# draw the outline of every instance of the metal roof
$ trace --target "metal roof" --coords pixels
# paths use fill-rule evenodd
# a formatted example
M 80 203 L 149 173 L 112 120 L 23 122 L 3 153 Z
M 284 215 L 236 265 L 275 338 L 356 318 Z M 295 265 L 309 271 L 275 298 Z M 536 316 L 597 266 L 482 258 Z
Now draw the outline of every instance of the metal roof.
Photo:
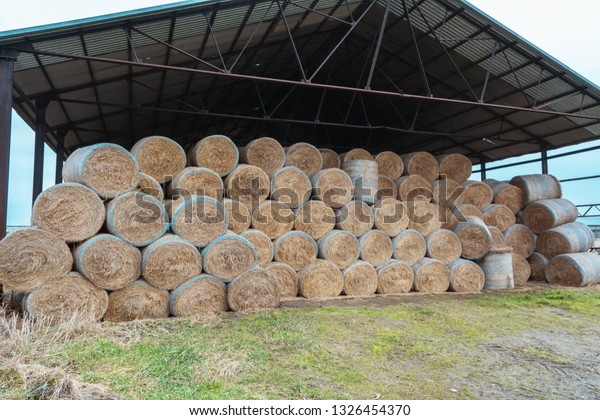
M 13 106 L 27 123 L 35 127 L 36 102 L 48 101 L 46 116 L 49 146 L 56 147 L 58 131 L 65 133 L 67 153 L 79 146 L 112 140 L 129 148 L 138 138 L 152 134 L 168 135 L 187 146 L 203 136 L 218 132 L 228 134 L 241 145 L 260 135 L 270 135 L 287 144 L 302 141 L 343 150 L 354 147 L 403 152 L 422 150 L 465 153 L 476 161 L 490 161 L 600 138 L 600 88 L 463 0 L 230 0 L 226 1 L 190 1 L 88 19 L 0 33 L 0 46 L 21 52 L 15 64 Z

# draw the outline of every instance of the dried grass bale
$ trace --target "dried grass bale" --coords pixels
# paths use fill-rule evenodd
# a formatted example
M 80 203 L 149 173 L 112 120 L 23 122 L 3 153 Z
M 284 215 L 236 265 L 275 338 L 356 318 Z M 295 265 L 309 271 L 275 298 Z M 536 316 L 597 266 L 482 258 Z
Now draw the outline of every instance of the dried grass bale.
M 303 232 L 297 231 L 293 231 L 285 234 L 274 242 L 275 261 L 286 264 L 297 270 L 307 266 L 315 261 L 318 253 L 318 246 L 315 240 L 309 235 Z
M 562 191 L 560 183 L 554 176 L 550 175 L 537 174 L 535 175 L 515 176 L 509 183 L 520 188 L 523 193 L 523 207 L 533 202 L 549 199 L 556 199 L 562 197 Z
M 434 293 L 442 293 L 447 291 L 450 286 L 450 272 L 447 266 L 441 262 L 430 258 L 425 258 L 413 267 L 415 276 L 413 285 L 413 289 L 417 292 Z
M 226 312 L 228 309 L 226 285 L 223 281 L 210 275 L 204 274 L 195 277 L 185 282 L 172 292 L 169 304 L 170 311 L 173 316 L 182 317 L 210 317 L 222 312 Z
M 523 192 L 520 188 L 505 182 L 489 179 L 487 179 L 482 181 L 491 187 L 493 194 L 493 203 L 505 205 L 515 214 L 523 208 Z
M 391 198 L 385 198 L 377 202 L 373 209 L 374 215 L 374 224 L 375 228 L 384 232 L 390 237 L 394 237 L 404 230 L 408 227 L 409 219 L 406 204 L 395 199 Z
M 350 232 L 341 230 L 334 230 L 318 240 L 319 253 L 318 256 L 333 263 L 339 268 L 343 270 L 358 260 L 360 253 L 360 249 L 357 237 Z
M 99 288 L 78 273 L 72 272 L 66 275 L 51 279 L 32 291 L 24 301 L 24 309 L 32 318 L 46 319 L 53 323 L 58 323 L 72 320 L 94 322 L 101 320 L 108 308 L 108 295 L 106 291 Z
M 62 240 L 52 233 L 37 228 L 28 228 L 14 231 L 3 239 L 0 243 L 0 283 L 7 289 L 17 292 L 28 292 L 42 285 L 51 279 L 68 274 L 71 270 L 73 263 L 73 259 L 69 248 Z
M 426 254 L 426 242 L 423 236 L 418 231 L 412 230 L 407 230 L 402 232 L 393 239 L 393 258 L 400 261 L 408 263 L 409 265 L 413 265 L 422 259 Z
M 454 231 L 461 241 L 462 251 L 461 258 L 472 260 L 482 258 L 488 253 L 492 246 L 492 240 L 491 235 L 487 227 L 481 219 L 471 216 L 467 216 L 465 221 L 458 223 Z
M 508 245 L 505 238 L 503 233 L 497 228 L 493 226 L 488 226 L 488 229 L 492 238 L 492 249 L 503 248 L 509 247 L 508 246 Z
M 395 181 L 397 188 L 397 198 L 404 202 L 415 201 L 424 201 L 428 202 L 432 200 L 433 196 L 431 187 L 431 183 L 421 176 L 419 175 L 411 175 L 407 176 L 404 176 Z
M 183 198 L 173 202 L 171 210 L 171 228 L 174 233 L 188 240 L 198 247 L 205 247 L 215 239 L 223 234 L 227 231 L 229 224 L 229 217 L 222 203 L 212 198 L 204 196 L 194 196 L 196 197 Z
M 474 206 L 469 204 L 458 204 L 452 212 L 450 207 L 446 208 L 442 205 L 440 205 L 440 219 L 442 223 L 442 228 L 451 230 L 455 229 L 459 221 L 466 221 L 465 216 L 471 216 L 483 219 L 483 215 L 481 210 Z
M 279 307 L 281 298 L 281 293 L 278 285 L 278 281 L 273 273 L 263 268 L 254 268 L 243 273 L 227 285 L 227 298 L 230 309 L 236 312 Z
M 523 216 L 524 224 L 530 228 L 535 233 L 539 233 L 564 224 L 576 221 L 578 214 L 577 209 L 571 201 L 564 199 L 552 199 L 535 202 L 530 204 L 523 210 Z
M 339 229 L 349 231 L 358 237 L 361 236 L 372 229 L 375 221 L 372 209 L 364 202 L 356 200 L 350 202 L 340 209 L 336 211 L 336 227 Z
M 237 166 L 239 157 L 239 152 L 237 147 L 233 141 L 228 137 L 224 135 L 212 135 L 202 139 L 191 148 L 188 154 L 189 163 L 193 166 L 208 168 L 214 171 L 222 177 L 226 176 L 232 172 Z
M 377 267 L 383 264 L 392 258 L 393 250 L 393 245 L 391 240 L 388 235 L 381 231 L 377 230 L 372 230 L 359 237 L 360 259 L 368 262 Z
M 77 270 L 97 286 L 103 289 L 110 290 L 120 289 L 138 279 L 141 275 L 142 255 L 139 250 L 121 239 L 108 234 L 100 234 L 77 246 L 73 253 Z
M 134 191 L 140 191 L 153 197 L 162 202 L 165 197 L 163 188 L 159 182 L 150 176 L 140 171 L 139 176 L 139 181 L 137 186 Z
M 340 295 L 343 289 L 344 283 L 344 278 L 342 273 L 336 265 L 330 262 L 323 260 L 318 260 L 304 269 L 299 273 L 300 285 L 300 292 L 302 296 L 308 299 L 323 299 L 335 297 Z
M 98 233 L 103 226 L 106 213 L 102 200 L 90 189 L 80 184 L 72 183 L 63 183 L 51 187 L 40 194 L 35 201 L 32 210 L 32 224 L 52 233 L 68 243 L 84 241 Z
M 170 180 L 178 173 L 184 169 L 186 165 L 186 155 L 184 149 L 176 142 L 169 138 L 161 136 L 149 136 L 140 140 L 132 147 L 131 152 L 137 160 L 140 171 L 152 177 L 160 183 L 166 182 Z
M 485 257 L 478 261 L 478 265 L 484 270 L 485 280 L 484 289 L 489 290 L 496 290 L 514 288 L 514 280 L 512 258 L 511 248 L 497 248 L 491 250 Z
M 485 281 L 485 275 L 482 269 L 475 263 L 469 260 L 459 259 L 452 263 L 448 266 L 450 273 L 450 290 L 457 292 L 477 292 L 483 289 Z
M 285 206 L 294 209 L 299 207 L 310 199 L 312 188 L 311 181 L 305 173 L 296 167 L 285 167 L 275 171 L 271 179 L 271 199 L 276 201 Z
M 378 189 L 376 197 L 378 201 L 385 197 L 397 198 L 397 189 L 395 183 L 389 178 L 380 174 L 378 182 Z
M 172 198 L 195 196 L 207 196 L 217 199 L 223 198 L 224 188 L 223 180 L 217 173 L 207 168 L 195 167 L 187 167 L 175 175 L 167 188 L 168 196 Z
M 255 209 L 252 216 L 252 228 L 262 231 L 271 239 L 275 239 L 280 237 L 293 229 L 295 219 L 293 210 L 276 201 L 266 200 Z
M 440 175 L 445 175 L 449 179 L 455 181 L 460 184 L 468 180 L 472 173 L 472 161 L 467 157 L 460 154 L 444 154 L 436 156 L 439 164 L 439 171 Z
M 108 309 L 104 317 L 104 321 L 115 322 L 126 322 L 135 320 L 150 319 L 168 318 L 169 314 L 169 306 L 170 296 L 168 291 L 158 289 L 141 280 L 138 280 L 123 288 L 109 294 L 109 300 Z
M 408 264 L 404 262 L 396 260 L 390 260 L 378 268 L 377 272 L 378 276 L 378 281 L 377 294 L 390 294 L 407 293 L 411 291 L 413 287 L 414 277 L 414 273 L 412 267 Z
M 403 155 L 401 157 L 404 163 L 404 175 L 419 175 L 426 179 L 430 183 L 439 177 L 439 165 L 437 160 L 434 156 L 427 152 L 416 152 Z
M 519 224 L 515 224 L 507 229 L 504 233 L 507 246 L 512 248 L 514 252 L 527 258 L 533 253 L 536 243 L 536 237 L 528 227 Z
M 490 204 L 483 209 L 483 219 L 487 226 L 493 226 L 497 228 L 503 232 L 516 223 L 516 219 L 514 213 L 506 206 L 499 204 Z
M 544 232 L 540 233 L 537 238 L 536 250 L 547 258 L 551 259 L 560 254 L 586 252 L 594 245 L 594 235 L 590 228 L 584 224 L 576 222 L 572 222 L 561 226 L 556 227 Z
M 95 145 L 79 148 L 72 153 L 64 163 L 62 175 L 64 182 L 72 182 L 82 184 L 90 188 L 103 199 L 113 198 L 119 194 L 133 190 L 137 185 L 139 180 L 138 163 L 132 154 L 120 146 L 108 143 L 101 143 Z
M 226 282 L 231 281 L 245 271 L 254 268 L 258 263 L 258 253 L 251 243 L 247 239 L 235 234 L 230 235 L 227 234 L 216 239 L 202 250 L 202 267 L 205 272 L 221 279 Z
M 442 217 L 439 213 L 439 208 L 437 204 L 421 201 L 411 202 L 406 203 L 408 216 L 409 219 L 408 228 L 419 231 L 425 238 L 433 232 L 441 228 L 441 223 Z
M 297 296 L 299 292 L 299 282 L 298 273 L 293 268 L 286 264 L 277 262 L 274 262 L 267 265 L 266 270 L 273 274 L 277 280 L 281 295 L 282 298 L 292 298 Z
M 338 154 L 333 150 L 326 148 L 320 148 L 319 150 L 322 156 L 323 162 L 322 169 L 341 168 L 341 160 Z
M 450 264 L 460 258 L 462 251 L 461 241 L 455 233 L 449 230 L 441 229 L 432 233 L 428 236 L 426 241 L 427 245 L 427 251 L 426 255 L 431 258 L 438 260 L 446 264 Z
M 475 206 L 482 210 L 487 206 L 492 203 L 493 199 L 493 192 L 491 188 L 486 184 L 482 182 L 474 181 L 466 181 L 461 184 L 464 190 L 462 194 L 462 203 L 466 204 L 470 204 Z
M 341 169 L 332 168 L 319 171 L 311 177 L 313 198 L 324 202 L 334 209 L 340 208 L 352 200 L 354 191 L 354 185 L 349 175 Z
M 241 236 L 249 241 L 257 252 L 258 256 L 258 265 L 261 267 L 266 267 L 273 260 L 274 256 L 274 248 L 273 244 L 271 240 L 267 235 L 260 231 L 255 229 L 251 229 L 243 232 L 240 236 Z
M 106 206 L 106 229 L 112 234 L 123 239 L 133 245 L 139 247 L 147 246 L 164 235 L 169 225 L 169 220 L 167 212 L 162 203 L 157 200 L 153 197 L 139 192 L 130 192 L 121 195 L 108 202 Z
M 444 178 L 442 179 L 436 180 L 431 183 L 431 187 L 433 202 L 445 204 L 450 207 L 454 207 L 462 203 L 462 199 L 463 187 L 457 182 L 448 178 Z
M 323 202 L 315 200 L 310 200 L 295 211 L 295 217 L 294 228 L 299 231 L 305 232 L 315 239 L 319 239 L 334 229 L 336 221 L 335 211 L 330 206 Z
M 225 198 L 223 202 L 224 207 L 229 217 L 229 230 L 237 234 L 240 234 L 249 228 L 251 223 L 251 214 L 247 207 L 243 204 L 236 200 L 226 199 Z
M 357 261 L 343 271 L 344 280 L 343 293 L 348 296 L 366 296 L 375 294 L 378 284 L 378 278 L 376 270 L 370 263 L 363 261 Z
M 530 278 L 531 281 L 547 281 L 545 274 L 545 270 L 548 263 L 548 259 L 538 252 L 534 252 L 527 260 L 529 264 L 531 273 Z
M 318 149 L 310 144 L 300 142 L 302 143 L 296 143 L 289 147 L 286 153 L 286 166 L 294 166 L 305 172 L 310 177 L 323 168 L 323 159 Z
M 369 160 L 350 160 L 342 163 L 342 170 L 347 173 L 351 180 L 353 185 L 354 198 L 371 204 L 375 204 L 379 183 L 379 177 L 378 166 L 376 162 Z
M 378 165 L 380 175 L 388 176 L 392 181 L 394 181 L 401 177 L 404 171 L 404 164 L 401 158 L 398 154 L 390 151 L 385 151 L 380 153 L 375 156 L 375 161 Z
M 360 148 L 354 148 L 347 152 L 340 154 L 340 158 L 342 163 L 347 162 L 353 160 L 365 160 L 374 161 L 374 159 L 370 152 L 364 149 Z
M 272 176 L 274 172 L 283 167 L 286 160 L 286 155 L 284 149 L 278 141 L 269 137 L 262 137 L 252 141 L 238 151 L 240 152 L 239 158 L 240 162 L 259 167 L 267 173 L 267 175 Z
M 581 287 L 600 283 L 600 255 L 593 253 L 583 252 L 557 256 L 551 260 L 546 268 L 546 277 L 549 283 L 563 286 L 574 287 Z
M 227 197 L 239 201 L 251 210 L 258 206 L 262 201 L 266 200 L 270 193 L 270 181 L 268 175 L 260 168 L 253 166 L 243 164 L 238 166 L 226 177 L 224 183 Z
M 526 258 L 519 254 L 513 252 L 512 254 L 513 276 L 515 285 L 525 285 L 530 277 L 531 269 L 528 262 Z

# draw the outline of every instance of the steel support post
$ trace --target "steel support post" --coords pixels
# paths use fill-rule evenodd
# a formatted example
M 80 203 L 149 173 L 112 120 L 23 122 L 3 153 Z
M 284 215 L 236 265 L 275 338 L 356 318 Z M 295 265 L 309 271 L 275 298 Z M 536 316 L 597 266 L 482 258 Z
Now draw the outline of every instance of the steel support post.
M 16 51 L 7 49 L 0 47 L 0 240 L 6 236 L 8 205 L 9 162 L 10 154 L 11 123 L 13 90 L 13 82 L 14 62 L 17 56 Z
M 548 163 L 547 146 L 544 144 L 545 145 L 541 145 L 541 159 L 542 173 L 544 174 L 548 174 Z
M 55 183 L 56 184 L 62 183 L 62 173 L 64 158 L 65 149 L 64 146 L 64 142 L 67 130 L 63 129 L 59 129 L 57 133 L 57 139 L 56 160 Z
M 480 162 L 480 168 L 481 181 L 484 181 L 486 178 L 486 164 L 485 160 L 482 159 Z
M 44 99 L 36 100 L 36 122 L 35 135 L 34 158 L 33 190 L 32 199 L 32 204 L 42 191 L 43 187 L 44 152 L 46 128 L 46 110 L 48 103 L 48 101 Z

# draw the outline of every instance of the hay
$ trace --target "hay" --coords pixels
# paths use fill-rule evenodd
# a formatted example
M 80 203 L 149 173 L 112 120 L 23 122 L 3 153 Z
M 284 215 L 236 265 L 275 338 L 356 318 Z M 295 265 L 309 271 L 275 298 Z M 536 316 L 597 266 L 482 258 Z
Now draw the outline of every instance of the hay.
M 550 200 L 543 200 L 529 204 L 523 211 L 523 216 L 524 224 L 530 228 L 535 233 L 539 233 L 564 224 L 576 221 L 578 214 L 577 209 L 573 203 L 565 199 L 552 199 Z
M 377 272 L 378 276 L 378 281 L 377 294 L 390 294 L 407 293 L 411 291 L 413 287 L 414 277 L 414 272 L 410 265 L 404 262 L 396 260 L 390 260 L 378 268 Z
M 415 201 L 423 201 L 428 202 L 432 200 L 433 196 L 431 187 L 431 183 L 421 176 L 419 175 L 411 175 L 407 176 L 404 176 L 395 181 L 397 188 L 397 198 L 404 202 Z
M 298 273 L 293 268 L 286 264 L 277 262 L 269 264 L 266 268 L 266 270 L 273 274 L 277 280 L 282 299 L 283 298 L 292 298 L 297 296 L 299 292 L 299 284 Z
M 139 247 L 146 246 L 163 236 L 169 225 L 169 220 L 167 212 L 161 202 L 150 196 L 139 192 L 131 192 L 120 195 L 106 204 L 106 229 L 112 234 L 123 239 L 133 245 Z
M 119 290 L 109 293 L 109 300 L 108 309 L 104 317 L 104 321 L 115 322 L 126 322 L 135 320 L 168 318 L 169 314 L 169 306 L 170 296 L 168 291 L 158 289 L 141 280 L 138 280 L 133 283 Z
M 240 149 L 240 154 L 239 156 L 240 162 L 259 167 L 263 170 L 270 176 L 276 171 L 284 166 L 286 159 L 285 151 L 278 141 L 269 137 L 262 137 L 252 141 L 244 147 Z
M 273 260 L 274 256 L 274 247 L 272 242 L 268 236 L 262 232 L 257 230 L 252 229 L 244 232 L 240 235 L 251 243 L 258 255 L 258 265 L 261 267 L 265 267 Z
M 245 272 L 228 284 L 227 289 L 227 299 L 230 309 L 236 312 L 279 307 L 281 298 L 281 292 L 280 292 L 277 279 L 273 273 L 263 268 L 255 268 Z
M 218 238 L 202 250 L 202 267 L 205 272 L 221 279 L 226 282 L 231 281 L 245 271 L 254 268 L 258 263 L 258 253 L 251 243 L 246 239 L 238 235 L 227 234 Z
M 307 143 L 296 143 L 289 147 L 286 154 L 286 166 L 295 166 L 307 174 L 310 177 L 323 168 L 323 159 L 321 154 L 317 148 Z
M 344 280 L 343 293 L 348 296 L 368 296 L 376 293 L 378 284 L 378 276 L 376 270 L 370 263 L 363 261 L 357 261 L 343 271 Z
M 340 295 L 343 289 L 344 283 L 344 278 L 342 273 L 336 265 L 330 262 L 323 260 L 318 260 L 304 269 L 299 273 L 300 285 L 300 292 L 302 296 L 308 299 L 323 299 L 335 297 Z
M 404 231 L 408 227 L 409 219 L 406 204 L 395 199 L 391 198 L 385 198 L 377 202 L 373 209 L 374 215 L 374 227 L 379 230 L 385 232 L 388 236 L 393 237 L 397 236 L 400 232 Z
M 184 149 L 176 142 L 166 137 L 160 136 L 149 136 L 140 140 L 132 147 L 131 152 L 137 160 L 140 171 L 152 177 L 160 183 L 164 183 L 172 179 L 178 173 L 184 169 L 186 165 L 186 155 Z
M 422 259 L 426 254 L 426 242 L 423 236 L 418 231 L 412 230 L 407 230 L 402 232 L 393 239 L 393 258 L 400 261 L 408 263 L 409 265 L 413 265 Z
M 142 276 L 149 284 L 160 289 L 169 290 L 175 289 L 186 281 L 200 275 L 202 271 L 202 259 L 199 251 L 191 242 L 172 234 L 167 234 L 142 250 Z
M 324 202 L 334 209 L 340 208 L 352 200 L 354 191 L 354 185 L 349 175 L 341 169 L 332 168 L 319 171 L 311 177 L 313 198 Z
M 198 247 L 205 247 L 215 239 L 225 233 L 229 225 L 229 217 L 222 203 L 212 198 L 203 196 L 197 196 L 178 200 L 173 203 L 171 210 L 171 228 L 174 233 L 188 240 Z
M 433 232 L 441 228 L 442 223 L 442 219 L 438 205 L 423 201 L 419 201 L 406 203 L 408 217 L 409 219 L 408 228 L 420 232 L 425 238 Z
M 372 229 L 375 221 L 372 209 L 365 203 L 361 201 L 351 201 L 335 213 L 336 221 L 336 227 L 339 229 L 349 231 L 358 237 L 363 235 Z
M 114 236 L 106 234 L 100 234 L 77 246 L 73 253 L 77 270 L 98 287 L 108 290 L 118 290 L 138 279 L 141 275 L 142 255 L 139 250 L 126 242 Z
M 380 174 L 378 182 L 378 189 L 376 197 L 377 201 L 378 201 L 385 197 L 397 198 L 397 189 L 395 183 L 389 178 Z
M 478 265 L 484 270 L 485 280 L 484 289 L 489 290 L 497 290 L 513 288 L 514 286 L 514 282 L 512 258 L 511 248 L 497 248 L 491 250 L 486 256 L 478 261 Z
M 450 286 L 450 272 L 447 266 L 441 262 L 430 258 L 425 258 L 413 267 L 415 276 L 413 285 L 413 289 L 417 292 L 432 293 L 442 293 L 447 291 Z
M 350 232 L 341 230 L 334 230 L 318 240 L 319 253 L 319 257 L 324 259 L 333 263 L 339 268 L 343 270 L 358 260 L 360 253 L 360 249 L 357 237 Z
M 507 206 L 499 204 L 490 204 L 483 209 L 483 219 L 486 225 L 495 227 L 503 232 L 516 223 L 516 219 L 514 213 Z
M 325 148 L 318 149 L 322 155 L 323 163 L 322 169 L 339 168 L 341 167 L 341 160 L 338 154 L 333 150 Z
M 452 209 L 462 203 L 462 197 L 463 187 L 457 182 L 448 178 L 446 178 L 434 181 L 431 184 L 433 202 L 443 204 Z
M 270 181 L 268 175 L 261 169 L 257 167 L 243 164 L 234 169 L 225 179 L 224 183 L 227 197 L 239 201 L 251 210 L 252 210 L 268 197 L 270 193 Z
M 374 161 L 374 158 L 369 151 L 361 148 L 354 148 L 347 152 L 340 154 L 340 158 L 342 163 L 347 162 L 353 160 L 365 160 Z
M 360 259 L 368 262 L 377 267 L 383 264 L 392 258 L 393 250 L 393 245 L 391 240 L 388 235 L 381 231 L 377 230 L 371 230 L 359 238 L 360 255 Z
M 277 201 L 281 204 L 293 209 L 295 209 L 299 207 L 310 199 L 312 188 L 311 181 L 305 173 L 296 167 L 285 167 L 275 171 L 271 178 L 271 199 Z
M 523 208 L 523 192 L 520 188 L 505 182 L 489 179 L 483 181 L 493 190 L 493 203 L 505 205 L 515 214 Z
M 342 168 L 345 173 L 347 173 L 352 182 L 354 198 L 358 200 L 373 204 L 375 203 L 379 185 L 379 177 L 378 166 L 376 162 L 368 160 L 351 160 L 342 163 Z
M 481 219 L 467 215 L 464 222 L 459 222 L 454 231 L 461 241 L 462 251 L 461 258 L 471 260 L 482 258 L 488 253 L 492 246 L 492 240 L 491 235 L 487 227 Z
M 79 148 L 72 153 L 64 163 L 62 175 L 64 182 L 72 182 L 82 184 L 90 188 L 103 199 L 113 198 L 122 193 L 132 191 L 137 185 L 139 180 L 138 163 L 131 153 L 118 145 L 107 143 L 101 143 L 91 146 Z
M 450 208 L 445 208 L 445 213 L 441 213 L 444 211 L 443 205 L 441 205 L 440 215 L 440 219 L 442 223 L 442 228 L 451 230 L 455 229 L 459 221 L 466 221 L 465 216 L 471 216 L 483 219 L 483 215 L 481 210 L 474 206 L 469 204 L 458 204 L 452 212 Z
M 534 252 L 527 260 L 529 264 L 531 273 L 530 278 L 531 281 L 547 281 L 545 273 L 545 269 L 549 262 L 548 259 L 538 252 Z
M 593 246 L 595 238 L 593 233 L 587 225 L 576 222 L 572 222 L 546 231 L 539 234 L 537 238 L 536 250 L 545 256 L 546 258 L 551 259 L 560 254 L 587 252 Z
M 315 200 L 311 200 L 306 203 L 296 210 L 294 226 L 295 230 L 305 232 L 315 239 L 319 239 L 334 229 L 336 222 L 335 212 L 330 206 L 323 202 Z
M 102 200 L 90 189 L 80 184 L 72 183 L 63 183 L 51 187 L 40 194 L 34 202 L 31 219 L 33 225 L 41 228 L 54 234 L 66 242 L 70 243 L 83 241 L 97 234 L 103 226 L 106 213 Z
M 165 197 L 163 188 L 159 182 L 150 176 L 140 171 L 138 184 L 134 191 L 140 191 L 153 197 L 162 202 Z
M 394 181 L 401 177 L 404 171 L 404 164 L 400 156 L 393 152 L 385 151 L 380 153 L 375 156 L 375 162 L 377 162 L 379 170 L 379 174 L 387 177 Z
M 253 212 L 251 226 L 255 229 L 259 230 L 266 234 L 271 239 L 275 239 L 280 237 L 293 229 L 295 216 L 292 210 L 279 202 L 270 200 L 266 200 L 259 205 Z
M 226 176 L 232 172 L 236 167 L 238 163 L 239 155 L 238 149 L 234 142 L 228 137 L 223 135 L 212 135 L 202 139 L 191 148 L 188 154 L 188 160 L 191 165 L 211 169 L 222 177 Z
M 53 323 L 59 323 L 73 320 L 93 322 L 101 320 L 108 308 L 108 295 L 106 291 L 99 288 L 78 273 L 72 272 L 69 274 L 51 279 L 34 290 L 26 297 L 24 309 L 31 317 L 45 319 Z
M 201 196 L 206 196 L 218 199 L 223 198 L 224 188 L 223 180 L 217 173 L 207 168 L 193 167 L 187 167 L 175 175 L 167 188 L 168 196 L 175 199 L 180 197 Z
M 509 184 L 519 187 L 523 193 L 523 207 L 534 202 L 549 199 L 556 199 L 562 197 L 562 191 L 560 183 L 553 175 L 547 175 L 538 174 L 513 177 Z
M 504 233 L 507 246 L 512 248 L 513 252 L 527 258 L 533 253 L 536 245 L 536 237 L 530 229 L 527 226 L 516 224 L 507 229 Z
M 490 233 L 492 240 L 492 249 L 505 248 L 508 246 L 506 240 L 502 231 L 496 227 L 492 226 L 488 226 L 488 229 Z
M 513 252 L 512 255 L 513 277 L 515 286 L 518 285 L 525 285 L 529 279 L 531 273 L 531 269 L 528 262 L 526 258 L 519 254 Z
M 557 256 L 550 261 L 546 269 L 546 276 L 550 284 L 571 287 L 582 287 L 600 283 L 600 256 L 595 253 L 591 253 L 583 252 Z
M 482 269 L 474 262 L 467 260 L 459 259 L 449 265 L 450 277 L 450 290 L 457 292 L 477 292 L 483 289 L 485 282 L 485 275 Z
M 237 234 L 240 234 L 249 228 L 251 223 L 251 214 L 247 207 L 243 204 L 236 200 L 224 199 L 223 204 L 229 218 L 229 230 Z
M 470 204 L 475 206 L 482 210 L 487 206 L 492 203 L 493 199 L 493 192 L 491 188 L 486 184 L 482 182 L 474 181 L 466 181 L 461 184 L 463 188 L 462 199 L 462 203 L 466 204 Z
M 182 317 L 210 317 L 222 312 L 226 312 L 228 309 L 226 286 L 224 282 L 217 278 L 210 275 L 204 274 L 195 277 L 185 282 L 172 292 L 169 303 L 170 312 L 173 316 Z
M 401 156 L 404 164 L 404 175 L 419 175 L 426 179 L 430 183 L 439 177 L 439 166 L 438 162 L 434 156 L 427 152 L 416 152 L 407 154 Z
M 472 161 L 467 157 L 460 154 L 443 154 L 436 157 L 439 164 L 439 171 L 440 175 L 444 175 L 449 179 L 454 181 L 460 184 L 468 180 L 472 173 Z
M 315 240 L 309 235 L 303 232 L 296 231 L 285 234 L 274 242 L 274 251 L 275 261 L 286 264 L 298 271 L 314 262 L 318 253 L 318 246 Z
M 427 245 L 427 251 L 426 255 L 431 258 L 438 260 L 445 264 L 450 264 L 459 259 L 462 253 L 462 248 L 460 240 L 455 233 L 449 230 L 441 229 L 434 232 L 428 236 L 426 241 Z
M 68 274 L 72 270 L 73 260 L 69 247 L 59 238 L 50 232 L 34 228 L 28 228 L 15 231 L 4 238 L 0 243 L 0 283 L 6 288 L 16 292 L 28 292 L 44 284 L 50 279 Z

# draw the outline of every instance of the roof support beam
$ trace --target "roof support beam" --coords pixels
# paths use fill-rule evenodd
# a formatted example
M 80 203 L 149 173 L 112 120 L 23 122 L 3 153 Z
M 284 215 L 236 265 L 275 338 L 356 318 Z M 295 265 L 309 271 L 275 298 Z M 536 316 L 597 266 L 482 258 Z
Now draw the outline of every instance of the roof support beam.
M 11 133 L 12 101 L 13 95 L 13 83 L 14 63 L 17 57 L 16 51 L 0 47 L 0 240 L 6 236 L 8 205 L 8 195 L 9 173 Z

